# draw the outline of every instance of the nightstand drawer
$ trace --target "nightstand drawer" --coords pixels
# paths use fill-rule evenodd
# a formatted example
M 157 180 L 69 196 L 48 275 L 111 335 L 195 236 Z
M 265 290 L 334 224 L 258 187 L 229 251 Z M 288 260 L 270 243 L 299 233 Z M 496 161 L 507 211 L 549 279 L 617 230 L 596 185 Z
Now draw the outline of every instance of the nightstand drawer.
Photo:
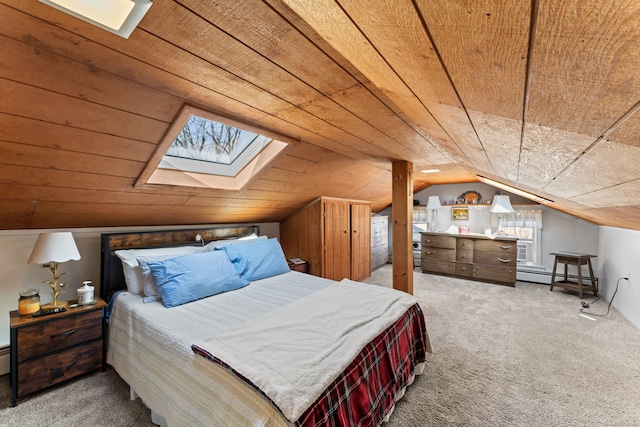
M 18 373 L 18 396 L 22 396 L 60 382 L 102 367 L 103 349 L 103 343 L 102 338 L 98 340 L 61 352 L 27 362 L 21 364 Z
M 102 337 L 102 310 L 95 310 L 85 313 L 61 318 L 44 323 L 38 323 L 19 329 L 17 333 L 18 348 L 17 357 L 18 362 L 85 342 Z

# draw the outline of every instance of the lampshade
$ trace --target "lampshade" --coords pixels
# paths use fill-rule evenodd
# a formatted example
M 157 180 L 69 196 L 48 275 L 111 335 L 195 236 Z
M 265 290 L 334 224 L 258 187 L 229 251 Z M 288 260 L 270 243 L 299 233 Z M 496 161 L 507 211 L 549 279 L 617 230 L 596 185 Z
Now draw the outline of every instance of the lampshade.
M 429 210 L 434 209 L 438 209 L 442 208 L 442 206 L 438 196 L 429 196 L 426 209 L 427 208 Z
M 490 212 L 495 213 L 511 213 L 515 211 L 512 206 L 508 195 L 495 195 L 492 203 L 490 207 Z
M 56 232 L 52 233 L 41 233 L 38 237 L 28 260 L 28 264 L 33 263 L 44 264 L 52 262 L 65 262 L 71 260 L 79 260 L 81 257 L 78 250 L 71 232 Z

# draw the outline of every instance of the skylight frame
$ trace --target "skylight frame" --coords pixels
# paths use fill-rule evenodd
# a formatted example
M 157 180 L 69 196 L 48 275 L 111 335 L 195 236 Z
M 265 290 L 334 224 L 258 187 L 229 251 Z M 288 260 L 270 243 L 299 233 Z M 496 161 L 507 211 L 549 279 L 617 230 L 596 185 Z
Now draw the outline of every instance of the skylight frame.
M 296 144 L 298 140 L 276 132 L 210 111 L 194 105 L 184 104 L 162 139 L 147 165 L 134 184 L 134 188 L 149 184 L 153 184 L 207 188 L 227 190 L 240 190 L 250 181 L 254 178 L 274 159 L 289 146 Z M 228 176 L 163 168 L 161 164 L 166 153 L 192 115 L 239 128 L 272 139 L 252 159 L 233 176 Z

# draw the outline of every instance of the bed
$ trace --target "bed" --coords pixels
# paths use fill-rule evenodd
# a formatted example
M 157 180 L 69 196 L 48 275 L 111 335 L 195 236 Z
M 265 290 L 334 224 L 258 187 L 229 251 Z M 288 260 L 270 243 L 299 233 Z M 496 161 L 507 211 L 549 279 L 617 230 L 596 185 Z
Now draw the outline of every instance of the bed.
M 101 297 L 109 303 L 107 333 L 106 360 L 129 385 L 132 399 L 140 398 L 151 411 L 153 423 L 171 426 L 201 426 L 379 425 L 389 417 L 405 390 L 424 369 L 426 355 L 431 349 L 423 314 L 414 298 L 398 291 L 350 281 L 338 282 L 282 268 L 284 257 L 276 240 L 262 237 L 257 226 L 102 234 Z M 247 284 L 206 297 L 183 301 L 185 291 L 181 287 L 177 304 L 165 288 L 173 290 L 159 272 L 187 259 L 222 258 L 222 252 L 241 277 L 261 262 L 255 257 L 263 256 L 275 262 L 278 274 L 252 271 Z M 130 257 L 133 252 L 140 263 L 135 271 L 157 279 L 155 297 L 128 287 L 132 269 L 123 253 Z M 215 281 L 225 268 L 215 266 Z M 201 255 L 213 244 L 212 254 Z

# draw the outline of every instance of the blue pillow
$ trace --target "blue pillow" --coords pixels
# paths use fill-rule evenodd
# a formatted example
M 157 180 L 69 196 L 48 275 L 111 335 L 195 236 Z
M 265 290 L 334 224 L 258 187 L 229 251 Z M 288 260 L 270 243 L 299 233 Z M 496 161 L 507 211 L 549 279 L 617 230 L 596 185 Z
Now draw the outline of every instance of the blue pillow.
M 280 245 L 276 238 L 270 238 L 272 239 L 262 240 L 255 239 L 239 245 L 231 245 L 218 248 L 218 250 L 226 252 L 233 265 L 243 278 L 250 281 L 253 281 L 285 273 L 290 271 L 287 261 Z
M 229 260 L 225 253 L 219 252 L 202 252 L 159 261 L 148 261 L 147 265 L 151 272 L 156 283 L 157 289 L 163 303 L 167 307 L 172 307 L 220 293 L 240 288 L 245 286 L 250 282 L 242 278 Z

